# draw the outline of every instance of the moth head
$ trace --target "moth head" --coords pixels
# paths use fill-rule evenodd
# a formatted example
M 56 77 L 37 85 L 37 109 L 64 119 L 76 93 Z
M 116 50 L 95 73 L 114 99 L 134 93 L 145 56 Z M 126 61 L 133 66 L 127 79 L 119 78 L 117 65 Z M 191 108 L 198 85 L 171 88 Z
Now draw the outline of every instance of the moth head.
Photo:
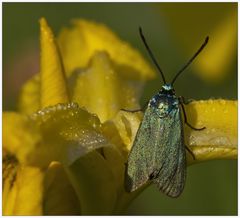
M 168 94 L 173 95 L 175 94 L 175 91 L 172 85 L 173 84 L 169 84 L 167 83 L 163 85 L 161 91 L 160 89 L 160 93 L 164 94 Z

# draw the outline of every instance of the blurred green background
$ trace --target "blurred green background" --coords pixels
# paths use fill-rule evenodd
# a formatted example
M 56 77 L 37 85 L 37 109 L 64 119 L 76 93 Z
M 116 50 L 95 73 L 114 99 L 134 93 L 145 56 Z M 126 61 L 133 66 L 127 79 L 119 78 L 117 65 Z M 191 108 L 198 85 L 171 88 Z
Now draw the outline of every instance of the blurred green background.
M 150 61 L 140 39 L 137 27 L 141 26 L 150 45 L 165 74 L 166 79 L 170 81 L 176 73 L 187 61 L 201 44 L 208 34 L 210 38 L 209 44 L 201 55 L 208 60 L 197 61 L 180 77 L 175 84 L 176 95 L 182 95 L 186 98 L 199 99 L 220 98 L 237 99 L 237 3 L 3 3 L 3 110 L 17 110 L 17 99 L 20 88 L 26 80 L 39 71 L 39 26 L 38 21 L 40 17 L 46 17 L 56 36 L 60 31 L 61 27 L 69 25 L 71 18 L 85 18 L 106 24 L 121 38 L 142 52 L 146 59 Z M 156 187 L 151 186 L 142 193 L 130 206 L 126 214 L 141 215 L 237 215 L 237 160 L 220 160 L 200 164 L 189 167 L 185 189 L 182 195 L 177 199 L 168 198 L 159 192 Z M 159 75 L 156 79 L 147 83 L 141 101 L 142 105 L 163 85 Z

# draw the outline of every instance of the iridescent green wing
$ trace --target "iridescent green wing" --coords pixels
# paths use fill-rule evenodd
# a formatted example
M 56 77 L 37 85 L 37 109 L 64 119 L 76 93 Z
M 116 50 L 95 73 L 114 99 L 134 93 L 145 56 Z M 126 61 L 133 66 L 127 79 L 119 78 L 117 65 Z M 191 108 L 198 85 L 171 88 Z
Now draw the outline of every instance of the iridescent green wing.
M 160 156 L 156 160 L 156 165 L 160 166 L 157 176 L 152 180 L 158 187 L 162 192 L 171 197 L 178 197 L 182 192 L 184 188 L 186 176 L 186 157 L 183 132 L 182 121 L 181 115 L 179 107 L 172 110 L 166 118 L 160 123 L 161 129 L 164 133 L 161 138 L 159 142 L 159 149 L 160 151 L 155 154 Z
M 174 197 L 181 192 L 184 186 L 186 173 L 185 160 L 185 150 L 183 142 L 182 122 L 179 108 L 174 108 L 166 117 L 159 117 L 159 109 L 155 107 L 148 107 L 146 111 L 141 125 L 138 131 L 131 151 L 129 155 L 126 174 L 126 189 L 129 191 L 134 191 L 149 180 L 151 180 L 158 185 L 159 189 L 170 196 Z
M 154 168 L 154 163 L 153 158 L 155 145 L 154 144 L 155 139 L 154 135 L 161 135 L 160 132 L 155 124 L 155 119 L 158 119 L 158 117 L 152 115 L 152 108 L 148 106 L 144 114 L 144 116 L 140 126 L 138 130 L 131 150 L 128 157 L 128 161 L 126 169 L 125 186 L 127 191 L 131 192 L 137 189 L 144 184 L 149 180 L 149 176 L 152 172 Z M 157 130 L 157 134 L 156 133 Z

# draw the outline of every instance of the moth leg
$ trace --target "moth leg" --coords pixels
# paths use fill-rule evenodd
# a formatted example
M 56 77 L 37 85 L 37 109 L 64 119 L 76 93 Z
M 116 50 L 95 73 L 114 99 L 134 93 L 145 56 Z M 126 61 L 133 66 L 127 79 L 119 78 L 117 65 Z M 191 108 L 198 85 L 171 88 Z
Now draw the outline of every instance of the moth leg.
M 194 160 L 196 160 L 195 156 L 191 150 L 185 145 L 186 150 L 191 154 Z
M 182 108 L 184 116 L 185 124 L 186 124 L 191 128 L 198 131 L 201 130 L 203 130 L 207 127 L 197 128 L 194 127 L 188 123 L 186 113 L 183 105 L 181 101 L 180 104 Z
M 134 110 L 122 109 L 120 109 L 120 110 L 128 112 L 132 112 L 133 113 L 142 111 L 143 112 L 146 108 L 148 104 L 148 102 L 146 102 L 143 107 L 143 108 L 138 109 Z

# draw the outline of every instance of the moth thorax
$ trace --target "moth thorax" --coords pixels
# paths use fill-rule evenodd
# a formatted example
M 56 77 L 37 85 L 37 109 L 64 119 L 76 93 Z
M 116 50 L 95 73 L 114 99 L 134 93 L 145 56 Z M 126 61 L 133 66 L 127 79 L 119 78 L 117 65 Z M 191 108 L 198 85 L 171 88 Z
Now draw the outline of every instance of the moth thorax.
M 168 102 L 160 102 L 158 106 L 159 109 L 163 111 L 164 111 L 168 110 L 168 106 L 169 107 L 167 103 Z
M 168 115 L 170 111 L 170 108 L 168 102 L 161 102 L 158 104 L 159 114 L 160 112 L 160 117 L 164 117 Z

